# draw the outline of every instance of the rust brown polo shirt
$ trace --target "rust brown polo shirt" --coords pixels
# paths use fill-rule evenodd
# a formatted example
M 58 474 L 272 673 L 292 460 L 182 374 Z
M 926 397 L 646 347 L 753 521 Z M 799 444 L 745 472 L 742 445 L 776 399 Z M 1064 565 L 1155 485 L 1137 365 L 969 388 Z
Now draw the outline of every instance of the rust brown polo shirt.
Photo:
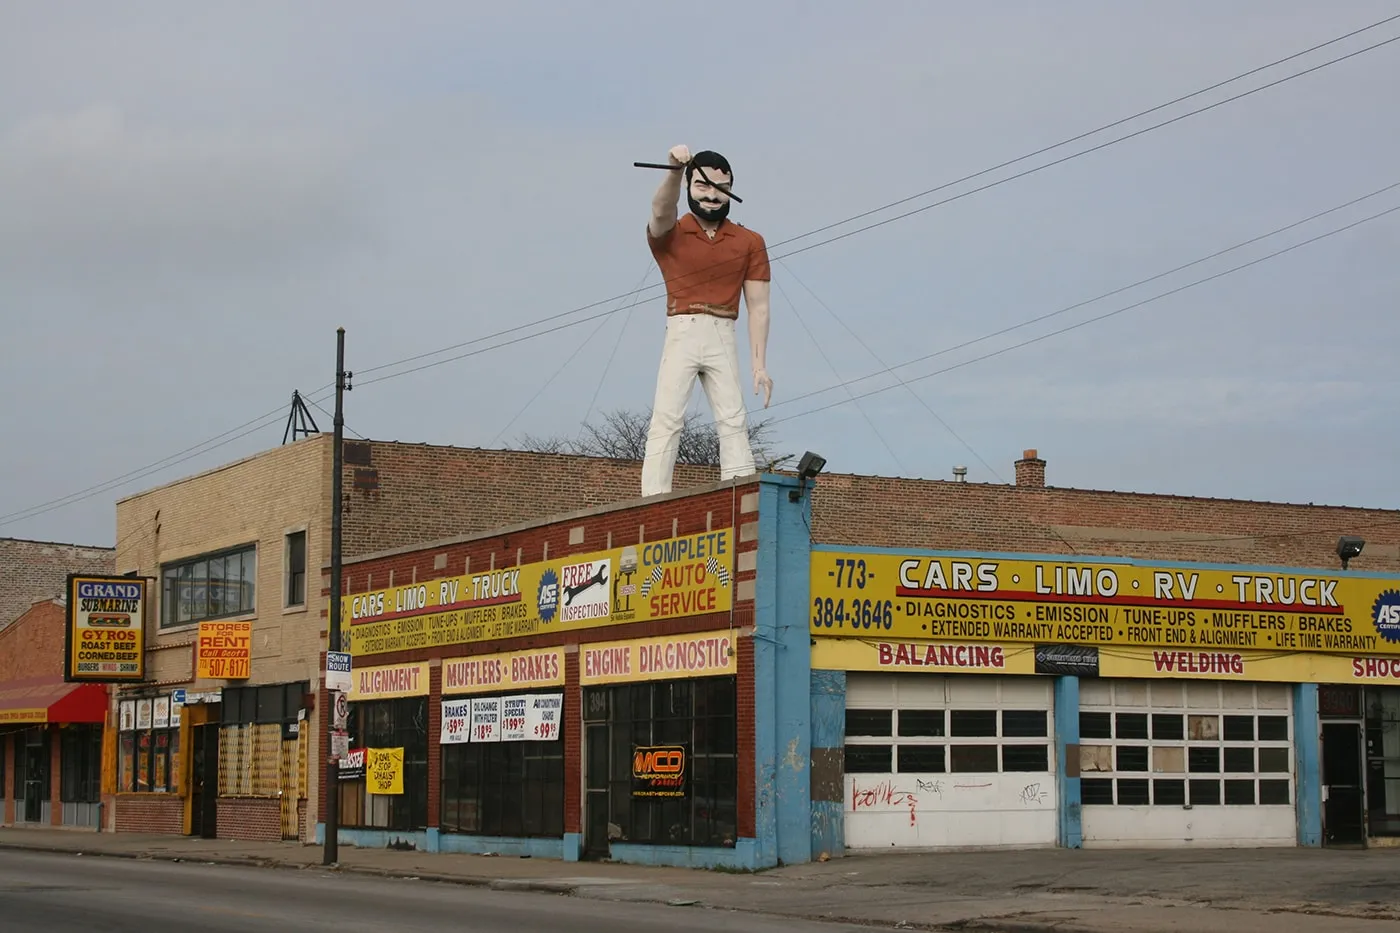
M 668 232 L 659 238 L 653 237 L 647 227 L 648 244 L 667 284 L 667 315 L 705 313 L 737 320 L 743 284 L 746 280 L 770 281 L 771 273 L 765 241 L 761 235 L 727 219 L 721 223 L 712 239 L 691 212 L 686 212 Z

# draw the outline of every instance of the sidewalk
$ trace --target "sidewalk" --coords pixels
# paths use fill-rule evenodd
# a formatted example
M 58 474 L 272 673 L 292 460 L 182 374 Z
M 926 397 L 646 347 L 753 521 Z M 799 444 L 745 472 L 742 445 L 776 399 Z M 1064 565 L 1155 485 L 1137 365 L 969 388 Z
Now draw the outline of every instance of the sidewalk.
M 579 897 L 750 912 L 801 919 L 834 920 L 921 929 L 1056 933 L 1279 933 L 1400 933 L 1400 849 L 1357 851 L 1286 849 L 1200 850 L 1037 850 L 1006 852 L 873 854 L 745 874 L 611 864 L 357 848 L 341 845 L 339 870 L 512 890 L 551 892 Z M 0 847 L 139 858 L 321 870 L 322 848 L 294 843 L 255 843 L 182 837 L 0 828 Z

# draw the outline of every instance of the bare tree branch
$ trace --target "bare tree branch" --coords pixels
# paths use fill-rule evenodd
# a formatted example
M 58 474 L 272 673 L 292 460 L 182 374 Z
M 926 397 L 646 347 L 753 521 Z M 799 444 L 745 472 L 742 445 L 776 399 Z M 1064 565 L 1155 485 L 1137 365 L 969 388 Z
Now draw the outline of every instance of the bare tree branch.
M 523 435 L 513 447 L 521 450 L 640 461 L 644 459 L 651 414 L 650 410 L 616 409 L 601 415 L 601 423 L 585 422 L 576 437 Z M 677 460 L 679 464 L 719 465 L 719 441 L 716 425 L 703 421 L 700 412 L 688 413 L 682 426 Z M 771 420 L 749 422 L 749 438 L 758 470 L 764 472 L 780 469 L 796 457 L 792 454 L 777 454 L 774 449 Z

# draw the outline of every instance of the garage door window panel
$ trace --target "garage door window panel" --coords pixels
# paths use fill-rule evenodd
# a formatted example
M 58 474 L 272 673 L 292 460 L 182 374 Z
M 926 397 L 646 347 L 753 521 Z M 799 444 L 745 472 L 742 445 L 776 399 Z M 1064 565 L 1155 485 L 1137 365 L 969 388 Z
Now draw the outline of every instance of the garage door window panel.
M 863 682 L 848 693 L 845 758 L 847 773 L 964 774 L 1013 772 L 1042 773 L 1051 771 L 1049 710 L 1025 707 L 1034 702 L 1034 694 L 1004 686 L 988 691 L 985 683 L 975 688 L 966 681 L 942 685 L 927 677 Z M 1008 709 L 998 709 L 998 697 L 1010 701 Z M 940 699 L 947 703 L 947 708 L 937 708 Z
M 1292 748 L 1287 687 L 1274 685 L 1191 683 L 1186 685 L 1187 714 L 1123 708 L 1148 704 L 1141 686 L 1101 681 L 1085 685 L 1080 721 L 1081 742 L 1080 755 L 1082 804 L 1096 806 L 1290 806 L 1292 802 Z M 1181 685 L 1159 691 L 1179 703 Z M 1156 684 L 1151 685 L 1152 703 L 1161 702 Z

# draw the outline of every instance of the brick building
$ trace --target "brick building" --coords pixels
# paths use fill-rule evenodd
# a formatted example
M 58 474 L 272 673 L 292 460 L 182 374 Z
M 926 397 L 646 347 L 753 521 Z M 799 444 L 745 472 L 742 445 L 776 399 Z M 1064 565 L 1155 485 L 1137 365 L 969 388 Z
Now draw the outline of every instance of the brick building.
M 1026 450 L 1012 486 L 822 474 L 810 486 L 785 476 L 677 493 L 363 556 L 347 567 L 344 615 L 357 667 L 349 738 L 358 751 L 341 770 L 342 842 L 671 863 L 760 867 L 858 850 L 900 847 L 1388 844 L 1400 830 L 1400 511 L 1225 500 L 1047 487 L 1045 461 Z M 668 726 L 618 706 L 671 672 L 589 668 L 595 659 L 649 657 L 639 643 L 657 635 L 672 653 L 686 635 L 720 631 L 707 615 L 662 623 L 614 614 L 594 625 L 560 624 L 548 581 L 583 586 L 597 561 L 623 562 L 619 541 L 683 540 L 727 496 L 739 503 L 734 562 L 739 717 L 732 727 L 738 760 L 734 791 L 703 782 L 658 805 L 630 770 L 663 744 L 710 780 L 715 771 L 693 704 Z M 563 713 L 559 746 L 532 739 L 516 711 L 545 692 Z M 728 673 L 703 669 L 666 683 L 691 698 L 714 685 Z M 491 582 L 514 568 L 524 583 L 495 606 Z M 511 680 L 514 668 L 554 673 L 544 682 Z M 731 805 L 733 832 L 706 832 Z M 750 684 L 755 702 L 751 726 L 741 703 Z
M 4 628 L 25 612 L 37 601 L 61 596 L 64 592 L 69 573 L 111 573 L 116 549 L 83 545 L 0 537 L 0 630 Z
M 819 849 L 1019 845 L 1111 846 L 1389 844 L 1400 840 L 1400 512 L 1047 487 L 1045 461 L 1027 449 L 1011 486 L 823 475 L 815 493 L 810 585 L 812 647 L 814 834 Z M 1365 541 L 1342 570 L 1343 536 Z
M 109 688 L 102 684 L 65 683 L 64 675 L 66 605 L 63 599 L 48 598 L 38 601 L 0 633 L 0 822 L 6 825 L 96 827 L 101 804 L 101 762 Z
M 344 568 L 343 627 L 355 665 L 348 726 L 351 754 L 341 764 L 339 841 L 355 845 L 409 844 L 430 851 L 479 852 L 747 868 L 806 859 L 810 844 L 805 738 L 796 727 L 807 720 L 806 631 L 776 626 L 777 577 L 805 569 L 805 501 L 789 502 L 792 479 L 773 476 L 707 485 L 642 501 L 635 500 L 362 556 Z
M 378 442 L 346 442 L 344 619 L 357 667 L 349 734 L 353 749 L 338 783 L 343 842 L 375 845 L 403 839 L 428 849 L 514 852 L 752 868 L 873 846 L 1311 844 L 1400 838 L 1400 654 L 1400 512 L 1047 487 L 1045 462 L 1027 450 L 1011 486 L 822 473 L 810 484 L 785 475 L 718 485 L 711 470 L 681 468 L 673 496 L 637 501 L 640 463 Z M 116 828 L 320 839 L 322 668 L 327 626 L 330 440 L 323 434 L 119 502 L 117 569 L 157 579 L 149 683 L 113 703 L 121 724 Z M 605 613 L 574 618 L 540 591 L 584 586 L 590 566 L 637 573 L 648 546 L 724 528 L 726 500 L 733 532 L 731 625 L 701 610 L 659 622 L 614 608 L 643 579 L 628 576 Z M 675 752 L 665 729 L 695 729 L 703 702 L 732 705 L 733 766 L 691 744 L 700 793 L 652 800 L 637 788 L 666 792 L 656 756 Z M 196 678 L 195 631 L 209 619 L 252 623 L 248 678 Z M 659 638 L 661 657 L 699 657 L 721 632 L 732 641 L 734 669 L 699 667 L 665 680 L 613 675 L 613 662 L 651 658 L 643 639 Z M 617 711 L 662 684 L 692 705 L 670 724 Z M 444 584 L 494 586 L 496 604 L 435 609 Z M 617 736 L 632 728 L 653 738 L 635 786 Z M 304 607 L 286 605 L 295 574 L 321 568 L 321 587 L 305 585 Z M 135 704 L 149 699 L 152 721 L 164 695 L 170 729 L 163 740 Z M 156 758 L 127 751 L 165 750 L 166 792 L 155 792 Z M 1339 570 L 1338 537 L 1366 539 Z M 520 728 L 557 726 L 559 739 L 524 740 Z M 675 606 L 711 598 L 680 585 Z M 190 744 L 209 765 L 195 776 Z M 732 791 L 713 776 L 732 766 Z M 303 553 L 287 537 L 305 531 Z
M 121 499 L 116 506 L 118 548 L 108 566 L 152 579 L 155 617 L 149 621 L 147 682 L 114 691 L 112 719 L 119 733 L 114 764 L 116 797 L 107 817 L 109 829 L 242 838 L 305 838 L 316 818 L 320 726 L 314 699 L 327 640 L 325 575 L 318 586 L 315 572 L 329 563 L 331 435 L 322 433 Z M 639 464 L 554 455 L 368 441 L 345 442 L 343 537 L 345 558 L 444 535 L 481 530 L 627 497 L 639 486 Z M 247 671 L 199 671 L 197 645 L 202 625 L 248 639 L 246 652 L 227 663 L 246 663 Z M 701 482 L 715 471 L 683 466 L 677 484 Z

